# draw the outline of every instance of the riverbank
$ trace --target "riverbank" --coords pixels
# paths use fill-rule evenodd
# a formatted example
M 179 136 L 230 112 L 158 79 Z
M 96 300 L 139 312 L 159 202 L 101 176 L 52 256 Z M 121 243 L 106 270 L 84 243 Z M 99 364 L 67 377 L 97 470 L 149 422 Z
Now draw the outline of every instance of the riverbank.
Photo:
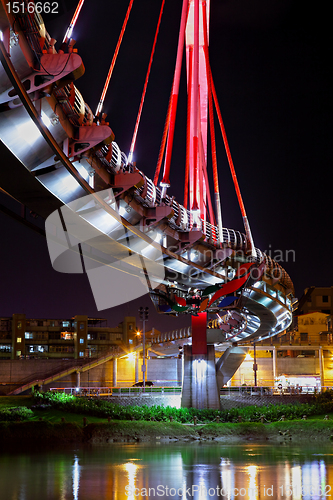
M 13 450 L 28 448 L 39 449 L 43 448 L 86 444 L 93 445 L 109 445 L 113 443 L 170 442 L 201 442 L 212 441 L 222 443 L 240 443 L 250 441 L 280 443 L 332 443 L 333 448 L 333 421 L 312 420 L 308 421 L 295 420 L 265 424 L 249 422 L 239 423 L 212 423 L 204 425 L 189 425 L 172 422 L 118 421 L 112 421 L 105 423 L 89 423 L 82 425 L 72 422 L 63 422 L 53 423 L 46 421 L 0 422 L 0 445 L 2 449 Z

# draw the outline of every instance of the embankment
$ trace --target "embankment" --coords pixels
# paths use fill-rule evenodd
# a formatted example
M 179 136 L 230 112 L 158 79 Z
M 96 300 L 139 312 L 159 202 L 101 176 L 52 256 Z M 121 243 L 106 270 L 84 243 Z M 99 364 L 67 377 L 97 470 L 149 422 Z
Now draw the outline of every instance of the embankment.
M 333 448 L 333 421 L 310 420 L 306 421 L 295 420 L 267 424 L 255 423 L 214 423 L 203 425 L 186 425 L 174 422 L 118 421 L 113 421 L 105 423 L 93 423 L 82 426 L 75 423 L 51 423 L 47 421 L 7 422 L 0 422 L 0 448 L 8 450 L 15 450 L 27 448 L 40 449 L 51 447 L 67 446 L 87 444 L 94 445 L 106 445 L 116 442 L 130 442 L 138 443 L 147 441 L 158 442 L 182 441 L 186 442 L 203 441 L 213 441 L 222 443 L 254 441 L 263 442 L 271 441 L 275 443 L 307 443 L 332 442 Z

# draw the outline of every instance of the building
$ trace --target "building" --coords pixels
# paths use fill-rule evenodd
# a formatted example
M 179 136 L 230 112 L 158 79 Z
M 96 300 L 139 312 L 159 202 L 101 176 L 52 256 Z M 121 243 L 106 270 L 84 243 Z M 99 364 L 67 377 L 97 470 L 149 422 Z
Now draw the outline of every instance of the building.
M 55 358 L 80 359 L 99 355 L 116 349 L 120 346 L 128 346 L 135 343 L 136 335 L 136 317 L 127 317 L 116 327 L 111 328 L 107 326 L 107 320 L 100 318 L 89 318 L 83 315 L 77 315 L 69 319 L 29 319 L 23 314 L 13 314 L 13 317 L 0 318 L 0 359 L 42 358 L 46 359 Z
M 305 314 L 315 312 L 321 312 L 327 314 L 333 315 L 333 287 L 316 287 L 312 286 L 304 290 L 304 294 L 299 301 L 299 305 L 296 314 Z
M 256 355 L 254 360 L 254 352 L 252 345 L 245 360 L 232 378 L 231 384 L 235 386 L 242 385 L 254 385 L 254 376 L 253 365 L 257 365 L 257 375 L 258 385 L 271 386 L 281 384 L 292 388 L 308 386 L 312 388 L 333 387 L 333 343 L 332 316 L 325 307 L 325 304 L 331 305 L 331 295 L 322 292 L 331 291 L 333 288 L 325 288 L 316 289 L 312 286 L 311 295 L 305 290 L 303 305 L 302 309 L 298 308 L 294 316 L 292 326 L 286 331 L 265 341 L 256 342 Z M 311 312 L 301 313 L 304 309 L 312 308 L 317 310 Z M 311 301 L 307 301 L 310 295 Z M 320 309 L 323 303 L 324 307 Z

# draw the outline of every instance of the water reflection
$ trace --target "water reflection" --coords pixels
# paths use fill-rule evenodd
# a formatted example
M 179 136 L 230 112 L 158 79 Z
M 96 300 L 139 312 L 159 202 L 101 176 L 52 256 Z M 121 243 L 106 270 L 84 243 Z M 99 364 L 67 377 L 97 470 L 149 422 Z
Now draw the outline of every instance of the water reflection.
M 77 456 L 75 455 L 74 459 L 73 472 L 72 470 L 73 482 L 73 496 L 74 500 L 78 500 L 79 487 L 80 473 L 79 464 L 79 460 Z
M 1 498 L 12 500 L 117 500 L 132 500 L 153 498 L 209 500 L 214 499 L 236 500 L 240 499 L 259 500 L 263 499 L 320 500 L 333 496 L 333 458 L 332 447 L 310 448 L 258 445 L 228 446 L 198 443 L 191 445 L 116 445 L 105 447 L 86 448 L 62 452 L 58 451 L 28 454 L 8 454 L 0 456 L 0 472 Z

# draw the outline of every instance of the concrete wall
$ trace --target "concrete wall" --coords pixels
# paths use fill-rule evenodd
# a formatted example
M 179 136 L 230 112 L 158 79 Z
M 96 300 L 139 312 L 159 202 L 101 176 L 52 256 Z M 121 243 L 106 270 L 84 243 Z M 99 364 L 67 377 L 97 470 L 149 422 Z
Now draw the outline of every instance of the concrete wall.
M 277 373 L 279 375 L 285 374 L 292 375 L 297 375 L 307 374 L 320 375 L 319 362 L 318 357 L 314 358 L 308 358 L 294 358 L 290 359 L 286 358 L 277 358 L 277 364 L 278 368 Z
M 53 359 L 47 360 L 41 359 L 24 359 L 20 360 L 0 360 L 0 394 L 6 394 L 12 390 L 34 379 L 42 379 L 55 373 L 70 367 L 74 364 L 74 360 L 61 360 Z M 76 366 L 80 367 L 83 363 L 78 361 Z M 75 374 L 73 379 L 75 382 Z
M 274 386 L 273 367 L 273 358 L 258 358 L 256 362 L 257 362 L 257 385 Z M 245 360 L 233 376 L 232 381 L 232 386 L 239 386 L 244 384 L 250 385 L 254 385 L 253 359 L 249 360 Z
M 20 360 L 0 360 L 0 394 L 6 394 L 23 384 L 35 379 L 41 380 L 50 375 L 73 365 L 73 360 L 41 359 L 24 359 Z M 117 385 L 113 378 L 113 361 L 109 361 L 80 375 L 80 387 L 111 387 L 116 385 L 120 387 L 132 386 L 135 382 L 135 365 L 136 361 L 125 358 L 117 360 Z M 152 380 L 156 386 L 177 386 L 181 385 L 182 360 L 177 358 L 152 358 L 147 360 L 147 373 L 146 380 Z M 277 376 L 284 374 L 288 375 L 299 374 L 308 374 L 319 375 L 319 358 L 277 358 Z M 273 358 L 257 358 L 258 367 L 257 378 L 259 385 L 268 386 L 274 385 L 273 372 Z M 236 386 L 244 384 L 253 385 L 254 381 L 253 370 L 253 360 L 244 361 L 232 379 L 232 385 Z M 324 382 L 326 386 L 333 386 L 333 358 L 324 358 L 325 376 Z M 75 387 L 77 383 L 76 374 L 74 373 L 52 383 L 51 387 Z M 142 381 L 142 373 L 141 369 L 142 359 L 140 359 L 138 366 L 138 379 Z M 82 363 L 78 361 L 76 366 L 80 367 Z M 43 388 L 48 390 L 50 386 Z
M 182 380 L 182 360 L 177 358 L 153 358 L 148 360 L 147 373 L 146 380 L 154 381 L 155 385 L 160 386 L 181 386 Z M 140 372 L 140 380 L 142 379 L 142 375 Z
M 319 358 L 317 357 L 294 358 L 284 357 L 277 357 L 277 368 L 276 373 L 277 377 L 284 374 L 287 375 L 320 375 Z M 274 386 L 273 365 L 273 358 L 257 358 L 257 366 L 258 364 L 257 377 L 258 385 L 269 386 Z M 253 359 L 251 360 L 245 360 L 237 371 L 232 379 L 232 385 L 235 386 L 241 385 L 245 383 L 248 385 L 254 385 Z M 329 358 L 324 358 L 324 382 L 326 386 L 331 386 L 333 382 L 333 360 Z
M 33 380 L 41 380 L 57 372 L 73 366 L 73 360 L 57 360 L 24 359 L 20 360 L 4 360 L 0 361 L 0 394 L 6 394 L 18 387 Z M 116 384 L 113 378 L 113 361 L 109 361 L 95 368 L 80 374 L 80 387 L 111 387 L 116 385 L 119 387 L 127 387 L 132 385 L 136 382 L 135 371 L 136 359 L 131 360 L 124 358 L 117 360 L 117 379 Z M 154 358 L 146 360 L 147 372 L 146 380 L 152 380 L 156 386 L 174 386 L 181 385 L 181 370 L 182 360 L 175 358 L 171 358 L 159 359 Z M 56 388 L 76 387 L 77 383 L 76 372 L 42 387 L 44 391 L 51 387 Z M 138 380 L 142 380 L 142 359 L 139 359 L 138 368 Z M 82 367 L 82 362 L 77 361 L 78 368 Z

